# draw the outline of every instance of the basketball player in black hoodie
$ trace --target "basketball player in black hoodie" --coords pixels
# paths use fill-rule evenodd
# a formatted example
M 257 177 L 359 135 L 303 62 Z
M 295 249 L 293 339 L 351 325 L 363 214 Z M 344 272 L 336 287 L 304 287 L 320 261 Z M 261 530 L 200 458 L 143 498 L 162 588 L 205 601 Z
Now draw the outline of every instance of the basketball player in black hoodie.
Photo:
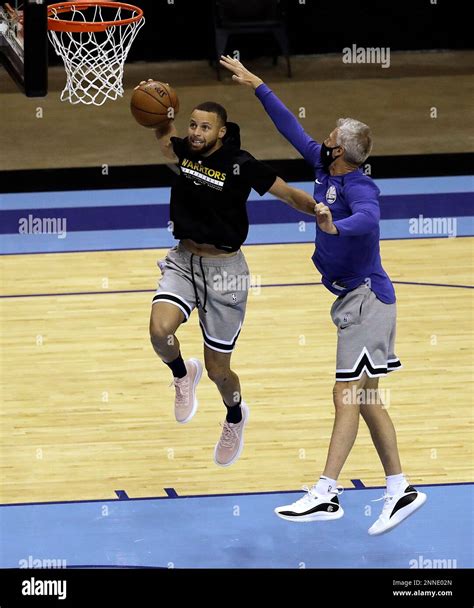
M 160 266 L 163 274 L 153 301 L 150 323 L 151 342 L 156 353 L 172 371 L 176 393 L 175 402 L 175 417 L 180 424 L 190 421 L 197 409 L 196 388 L 202 373 L 202 364 L 196 359 L 183 360 L 176 332 L 179 326 L 188 319 L 193 309 L 197 307 L 204 343 L 204 359 L 208 376 L 217 386 L 227 411 L 220 438 L 215 447 L 214 462 L 221 466 L 229 466 L 239 458 L 243 447 L 243 431 L 249 415 L 248 405 L 242 400 L 239 378 L 230 366 L 231 355 L 243 324 L 250 279 L 248 266 L 240 248 L 247 236 L 249 227 L 246 203 L 252 188 L 261 196 L 268 192 L 295 208 L 314 217 L 315 200 L 306 192 L 290 187 L 271 168 L 240 148 L 240 131 L 238 125 L 227 121 L 227 111 L 216 102 L 205 102 L 195 107 L 190 117 L 187 138 L 178 138 L 172 119 L 155 132 L 164 157 L 178 162 L 179 176 L 171 190 L 170 213 L 174 236 L 180 243 L 171 249 Z

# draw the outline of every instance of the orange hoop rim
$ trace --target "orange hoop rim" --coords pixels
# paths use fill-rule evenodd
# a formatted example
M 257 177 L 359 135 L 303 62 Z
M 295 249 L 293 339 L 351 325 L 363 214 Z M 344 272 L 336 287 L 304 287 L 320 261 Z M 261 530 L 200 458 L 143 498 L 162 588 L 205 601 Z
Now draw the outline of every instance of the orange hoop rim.
M 137 6 L 121 2 L 115 2 L 107 0 L 77 0 L 53 4 L 48 6 L 48 29 L 53 31 L 72 32 L 96 32 L 105 31 L 107 28 L 127 25 L 131 23 L 140 21 L 143 17 L 143 10 Z M 72 7 L 88 8 L 96 6 L 125 9 L 138 14 L 129 18 L 120 20 L 92 22 L 90 21 L 76 21 L 57 19 L 52 17 L 53 14 L 59 14 L 67 12 L 72 12 Z

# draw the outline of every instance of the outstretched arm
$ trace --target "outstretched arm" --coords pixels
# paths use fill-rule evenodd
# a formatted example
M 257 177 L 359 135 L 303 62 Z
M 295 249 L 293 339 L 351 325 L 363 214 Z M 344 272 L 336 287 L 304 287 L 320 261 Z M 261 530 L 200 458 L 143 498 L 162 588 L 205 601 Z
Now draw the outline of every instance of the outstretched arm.
M 297 119 L 263 81 L 259 77 L 247 70 L 241 62 L 228 56 L 221 56 L 220 64 L 233 73 L 232 79 L 237 83 L 248 86 L 254 89 L 256 95 L 259 99 L 280 133 L 296 148 L 309 164 L 314 167 L 319 159 L 320 153 L 320 145 L 307 134 L 302 127 Z
M 283 180 L 279 177 L 277 177 L 273 185 L 270 189 L 269 192 L 292 207 L 304 213 L 315 216 L 315 202 L 311 195 L 302 190 L 290 186 Z

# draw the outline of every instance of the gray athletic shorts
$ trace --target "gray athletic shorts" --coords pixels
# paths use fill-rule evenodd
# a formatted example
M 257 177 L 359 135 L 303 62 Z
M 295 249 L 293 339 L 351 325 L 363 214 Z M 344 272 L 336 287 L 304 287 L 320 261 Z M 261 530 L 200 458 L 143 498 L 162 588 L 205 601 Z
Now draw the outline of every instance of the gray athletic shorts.
M 191 253 L 181 243 L 169 250 L 165 260 L 157 262 L 163 273 L 152 303 L 165 302 L 173 304 L 181 310 L 186 322 L 194 308 L 198 308 L 200 325 L 205 345 L 215 351 L 229 353 L 233 351 L 243 323 L 250 281 L 250 273 L 244 256 L 241 251 L 229 257 L 202 257 Z M 203 272 L 205 277 L 205 284 L 203 278 Z
M 383 376 L 389 372 L 401 367 L 400 361 L 394 353 L 394 349 L 396 329 L 396 304 L 386 304 L 379 300 L 371 289 L 364 284 L 342 296 L 338 297 L 331 307 L 331 316 L 334 323 L 337 327 L 338 343 L 337 341 L 336 381 L 351 381 L 360 379 L 364 372 L 371 378 Z

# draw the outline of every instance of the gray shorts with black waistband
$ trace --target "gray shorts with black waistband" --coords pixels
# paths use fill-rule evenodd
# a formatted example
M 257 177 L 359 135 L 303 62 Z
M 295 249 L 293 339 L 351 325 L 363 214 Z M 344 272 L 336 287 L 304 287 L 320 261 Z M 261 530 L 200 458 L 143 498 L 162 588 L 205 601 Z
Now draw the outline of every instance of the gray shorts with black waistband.
M 336 381 L 351 381 L 358 380 L 365 373 L 371 378 L 380 377 L 401 367 L 400 361 L 394 352 L 396 328 L 396 304 L 386 304 L 379 300 L 376 294 L 365 284 L 336 299 L 331 308 L 331 317 L 337 328 L 337 334 Z
M 182 245 L 178 245 L 169 250 L 165 260 L 158 262 L 163 274 L 152 303 L 166 302 L 177 306 L 183 314 L 185 323 L 189 318 L 193 309 L 197 307 L 200 325 L 205 345 L 212 350 L 225 353 L 232 353 L 243 324 L 250 281 L 250 274 L 243 252 L 239 251 L 234 255 L 226 257 L 204 257 L 193 254 Z

